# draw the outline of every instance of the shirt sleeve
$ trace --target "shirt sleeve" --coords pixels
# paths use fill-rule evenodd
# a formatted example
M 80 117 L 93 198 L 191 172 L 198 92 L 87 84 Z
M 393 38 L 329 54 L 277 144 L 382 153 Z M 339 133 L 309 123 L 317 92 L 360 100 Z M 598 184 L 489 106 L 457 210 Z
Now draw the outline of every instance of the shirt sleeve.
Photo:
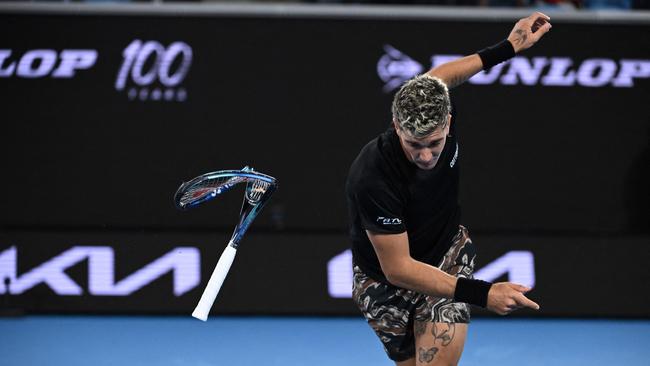
M 398 234 L 406 231 L 405 221 L 403 215 L 403 203 L 395 193 L 385 188 L 376 186 L 372 187 L 365 187 L 359 190 L 354 194 L 354 198 L 357 211 L 363 229 L 376 233 L 391 234 Z

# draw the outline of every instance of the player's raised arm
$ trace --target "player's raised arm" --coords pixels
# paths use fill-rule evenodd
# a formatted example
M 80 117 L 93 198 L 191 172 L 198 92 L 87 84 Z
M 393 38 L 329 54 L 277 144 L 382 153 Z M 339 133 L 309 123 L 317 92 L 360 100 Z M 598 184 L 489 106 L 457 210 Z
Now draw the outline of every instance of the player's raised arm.
M 484 49 L 476 53 L 438 66 L 430 70 L 427 74 L 442 79 L 450 89 L 461 84 L 482 70 L 487 70 L 494 66 L 511 58 L 517 53 L 529 48 L 535 44 L 541 37 L 551 29 L 550 17 L 540 12 L 535 12 L 528 17 L 521 19 L 516 23 L 507 39 L 493 46 Z

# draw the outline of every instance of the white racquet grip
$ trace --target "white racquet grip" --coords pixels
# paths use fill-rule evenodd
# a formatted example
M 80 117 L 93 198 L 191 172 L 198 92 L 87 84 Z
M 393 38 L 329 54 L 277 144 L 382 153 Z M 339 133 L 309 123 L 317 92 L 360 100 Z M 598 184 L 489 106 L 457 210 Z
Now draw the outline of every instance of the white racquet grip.
M 218 294 L 228 272 L 234 260 L 237 251 L 238 250 L 229 245 L 228 245 L 221 255 L 217 264 L 210 278 L 198 304 L 192 314 L 192 316 L 202 321 L 206 321 L 211 308 Z

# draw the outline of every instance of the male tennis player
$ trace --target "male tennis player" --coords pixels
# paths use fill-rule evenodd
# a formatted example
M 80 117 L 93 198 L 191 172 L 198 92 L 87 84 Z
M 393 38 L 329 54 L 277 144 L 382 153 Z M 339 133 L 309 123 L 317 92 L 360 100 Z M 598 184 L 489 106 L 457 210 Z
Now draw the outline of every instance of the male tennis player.
M 406 82 L 396 94 L 392 103 L 393 120 L 390 128 L 365 146 L 352 164 L 346 186 L 353 246 L 354 282 L 353 297 L 370 325 L 379 337 L 389 357 L 399 365 L 456 365 L 462 353 L 470 317 L 469 304 L 480 306 L 502 315 L 520 308 L 539 309 L 538 305 L 523 295 L 530 289 L 521 285 L 505 282 L 491 283 L 473 279 L 475 250 L 466 230 L 460 223 L 460 212 L 458 202 L 458 182 L 459 150 L 448 89 L 461 84 L 480 71 L 489 69 L 533 45 L 551 29 L 550 18 L 541 12 L 518 21 L 506 40 L 471 55 L 439 66 Z

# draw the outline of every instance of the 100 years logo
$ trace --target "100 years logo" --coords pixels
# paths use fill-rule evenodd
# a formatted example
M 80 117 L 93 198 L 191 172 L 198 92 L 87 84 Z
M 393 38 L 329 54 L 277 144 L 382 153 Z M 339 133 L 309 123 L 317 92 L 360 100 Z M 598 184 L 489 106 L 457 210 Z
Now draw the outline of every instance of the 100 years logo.
M 123 50 L 123 61 L 118 73 L 115 85 L 116 90 L 121 91 L 126 90 L 127 95 L 130 100 L 175 101 L 185 101 L 188 96 L 186 89 L 181 86 L 191 66 L 193 53 L 191 47 L 183 42 L 173 42 L 167 47 L 156 41 L 144 41 L 135 39 Z

